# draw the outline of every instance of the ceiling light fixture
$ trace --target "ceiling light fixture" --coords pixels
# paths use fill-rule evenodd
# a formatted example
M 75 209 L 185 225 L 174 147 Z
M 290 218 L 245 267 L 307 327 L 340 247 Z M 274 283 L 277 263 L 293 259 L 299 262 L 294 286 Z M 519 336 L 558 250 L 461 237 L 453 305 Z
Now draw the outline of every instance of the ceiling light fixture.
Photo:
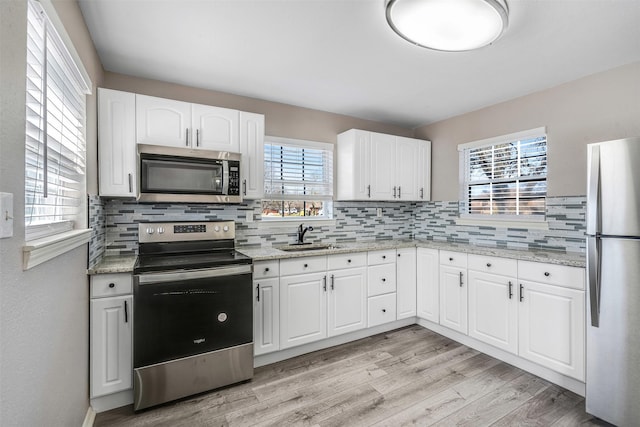
M 389 24 L 396 33 L 408 41 L 419 46 L 435 50 L 446 51 L 466 51 L 476 49 L 492 43 L 500 37 L 508 25 L 508 7 L 505 0 L 388 0 L 386 7 L 386 17 Z

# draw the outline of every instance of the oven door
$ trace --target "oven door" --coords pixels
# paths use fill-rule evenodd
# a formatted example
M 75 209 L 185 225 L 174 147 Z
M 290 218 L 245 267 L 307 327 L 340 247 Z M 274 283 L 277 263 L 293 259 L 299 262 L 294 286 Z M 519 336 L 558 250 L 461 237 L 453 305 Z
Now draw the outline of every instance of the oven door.
M 134 324 L 134 364 L 136 368 L 252 342 L 253 341 L 252 282 L 251 265 L 241 265 L 221 268 L 174 272 L 138 274 L 134 276 L 134 310 L 136 317 Z

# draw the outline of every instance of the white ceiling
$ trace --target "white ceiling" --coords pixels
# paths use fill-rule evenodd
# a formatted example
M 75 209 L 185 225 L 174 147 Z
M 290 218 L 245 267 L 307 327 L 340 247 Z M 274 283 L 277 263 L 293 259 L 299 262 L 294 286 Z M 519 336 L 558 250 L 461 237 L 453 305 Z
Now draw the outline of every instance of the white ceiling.
M 491 46 L 472 52 L 444 53 L 417 47 L 400 38 L 387 26 L 383 0 L 78 0 L 105 69 L 109 71 L 182 84 L 343 114 L 412 128 L 471 111 L 625 64 L 640 61 L 640 0 L 510 0 L 510 25 L 503 37 Z

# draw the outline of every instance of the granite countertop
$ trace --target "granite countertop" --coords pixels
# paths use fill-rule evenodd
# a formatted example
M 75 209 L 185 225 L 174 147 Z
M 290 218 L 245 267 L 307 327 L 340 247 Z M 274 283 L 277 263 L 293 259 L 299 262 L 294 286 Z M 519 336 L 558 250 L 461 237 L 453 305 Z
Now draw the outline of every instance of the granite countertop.
M 137 256 L 135 255 L 121 255 L 119 256 L 106 256 L 95 266 L 87 270 L 88 275 L 115 273 L 132 273 Z
M 400 240 L 387 240 L 364 242 L 352 242 L 336 243 L 329 249 L 320 249 L 311 251 L 287 252 L 274 247 L 236 247 L 238 251 L 250 257 L 255 261 L 271 260 L 320 255 L 326 255 L 388 249 L 394 249 L 408 247 L 415 247 L 428 248 L 474 254 L 561 265 L 576 267 L 585 267 L 586 263 L 584 254 L 548 250 L 506 249 L 484 246 L 478 246 L 462 243 L 454 243 L 415 239 L 402 239 Z

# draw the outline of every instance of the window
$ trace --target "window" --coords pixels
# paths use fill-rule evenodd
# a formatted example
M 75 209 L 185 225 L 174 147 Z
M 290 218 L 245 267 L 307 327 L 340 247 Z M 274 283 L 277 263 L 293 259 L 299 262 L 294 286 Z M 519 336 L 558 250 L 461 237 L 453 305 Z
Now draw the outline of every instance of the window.
M 262 202 L 262 219 L 297 219 L 301 217 L 317 219 L 332 219 L 333 179 L 333 144 L 269 137 L 265 137 L 265 161 L 264 198 Z
M 510 219 L 544 220 L 547 188 L 547 156 L 546 133 L 544 127 L 532 130 L 465 144 L 459 145 L 462 178 L 461 217 L 479 217 L 483 216 Z
M 74 229 L 74 223 L 83 213 L 85 190 L 85 100 L 89 85 L 39 3 L 30 1 L 28 7 L 27 52 L 25 194 L 25 215 L 26 239 L 30 240 Z

